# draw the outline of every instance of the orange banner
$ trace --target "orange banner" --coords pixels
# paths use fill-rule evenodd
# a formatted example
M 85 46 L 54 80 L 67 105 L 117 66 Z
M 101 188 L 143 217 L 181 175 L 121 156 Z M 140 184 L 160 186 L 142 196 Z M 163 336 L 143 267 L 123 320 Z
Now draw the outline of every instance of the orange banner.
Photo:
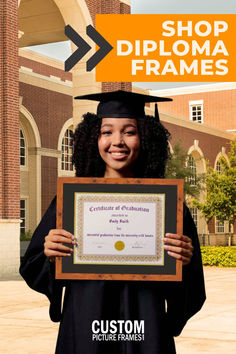
M 196 82 L 207 81 L 211 82 L 236 81 L 236 46 L 234 41 L 236 34 L 236 15 L 191 15 L 169 15 L 131 15 L 96 15 L 96 29 L 114 48 L 96 67 L 96 81 L 143 82 L 169 81 L 176 82 Z

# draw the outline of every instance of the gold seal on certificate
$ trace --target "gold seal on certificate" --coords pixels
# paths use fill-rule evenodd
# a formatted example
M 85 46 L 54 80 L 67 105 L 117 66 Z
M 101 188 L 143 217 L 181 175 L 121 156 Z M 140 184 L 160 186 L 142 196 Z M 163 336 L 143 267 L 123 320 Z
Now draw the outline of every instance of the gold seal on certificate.
M 116 241 L 115 244 L 115 248 L 120 251 L 124 249 L 125 245 L 126 244 L 122 241 Z
M 163 265 L 164 261 L 163 236 L 165 231 L 164 226 L 165 194 L 150 194 L 144 195 L 132 193 L 126 194 L 113 193 L 108 195 L 100 193 L 75 193 L 75 199 L 74 232 L 76 239 L 76 243 L 74 255 L 74 264 L 114 264 L 159 265 Z

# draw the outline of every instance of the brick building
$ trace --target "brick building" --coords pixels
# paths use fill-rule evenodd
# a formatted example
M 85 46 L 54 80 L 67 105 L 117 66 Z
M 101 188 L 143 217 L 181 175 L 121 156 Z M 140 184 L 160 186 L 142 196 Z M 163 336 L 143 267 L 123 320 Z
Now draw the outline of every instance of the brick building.
M 206 125 L 230 132 L 236 132 L 236 82 L 224 82 L 222 83 L 215 83 L 204 85 L 185 87 L 163 90 L 158 90 L 152 91 L 152 94 L 159 96 L 173 97 L 174 102 L 171 106 L 163 102 L 161 105 L 162 110 L 167 113 L 184 119 L 206 124 Z
M 21 217 L 24 221 L 21 225 L 21 231 L 34 230 L 42 215 L 56 193 L 56 176 L 74 176 L 71 160 L 70 137 L 80 117 L 73 117 L 73 91 L 72 74 L 64 72 L 64 63 L 27 50 L 19 50 L 19 69 L 20 122 L 21 160 L 20 172 L 21 182 L 20 187 Z M 160 118 L 162 122 L 171 133 L 171 147 L 181 138 L 183 146 L 192 158 L 192 165 L 197 175 L 206 172 L 206 159 L 215 169 L 220 156 L 226 157 L 229 150 L 229 142 L 234 138 L 232 133 L 188 120 L 165 112 L 167 106 L 171 111 L 176 104 L 174 96 L 173 102 L 166 103 L 159 103 Z M 192 210 L 200 235 L 207 232 L 205 221 L 200 216 L 198 210 Z M 210 233 L 220 235 L 228 231 L 227 224 L 223 226 L 212 222 L 209 227 Z M 154 106 L 146 107 L 147 114 L 153 114 Z M 96 107 L 92 104 L 87 110 L 95 111 Z M 142 90 L 134 87 L 134 91 L 143 93 Z M 219 237 L 217 243 L 221 242 Z
M 34 230 L 41 217 L 41 215 L 46 209 L 55 193 L 55 186 L 57 175 L 60 175 L 61 165 L 61 151 L 63 136 L 73 129 L 72 94 L 72 74 L 64 72 L 63 63 L 29 51 L 20 50 L 19 54 L 19 67 L 20 127 L 20 171 L 21 181 L 20 185 L 21 199 L 21 216 L 24 217 L 25 222 L 21 224 L 21 231 Z M 64 175 L 66 175 L 66 169 Z
M 58 132 L 62 125 L 67 130 L 67 124 L 76 124 L 76 117 L 80 117 L 84 111 L 89 111 L 88 104 L 81 105 L 76 101 L 72 101 L 71 96 L 97 91 L 123 88 L 130 89 L 132 85 L 123 83 L 96 83 L 94 72 L 87 73 L 85 69 L 87 57 L 83 58 L 73 69 L 71 74 L 65 74 L 59 65 L 34 61 L 33 70 L 27 56 L 22 55 L 20 59 L 20 86 L 19 82 L 19 64 L 18 49 L 22 47 L 62 41 L 67 39 L 64 34 L 64 26 L 69 23 L 77 32 L 85 34 L 88 24 L 95 25 L 95 13 L 113 13 L 124 14 L 130 12 L 130 0 L 124 0 L 62 0 L 22 0 L 14 1 L 2 0 L 0 10 L 0 34 L 1 38 L 0 57 L 1 62 L 0 73 L 1 86 L 0 107 L 0 134 L 1 138 L 0 153 L 0 243 L 1 250 L 0 261 L 0 277 L 18 274 L 20 249 L 20 214 L 26 217 L 28 212 L 28 227 L 33 228 L 38 222 L 45 207 L 53 193 L 54 181 L 58 168 L 60 154 L 56 140 L 51 135 L 52 131 Z M 24 156 L 21 157 L 22 166 L 19 165 L 20 153 L 24 155 L 24 149 L 26 154 L 24 164 Z M 49 194 L 45 193 L 43 187 L 46 183 L 49 188 Z M 95 45 L 91 44 L 92 48 L 89 55 L 95 53 Z M 57 108 L 61 109 L 59 117 Z M 49 75 L 48 66 L 52 69 Z M 20 204 L 20 194 L 22 200 Z M 56 123 L 57 118 L 60 122 Z
M 86 101 L 72 100 L 75 95 L 99 91 L 122 89 L 131 90 L 131 83 L 96 83 L 94 72 L 86 72 L 85 67 L 87 56 L 75 66 L 70 73 L 64 72 L 64 64 L 56 60 L 22 49 L 18 50 L 18 35 L 20 47 L 65 40 L 64 27 L 67 23 L 83 35 L 88 24 L 94 24 L 96 13 L 130 13 L 130 0 L 66 0 L 18 1 L 19 10 L 15 1 L 2 0 L 0 23 L 1 29 L 1 91 L 0 105 L 1 109 L 0 126 L 1 143 L 0 148 L 0 244 L 1 248 L 0 265 L 0 277 L 18 274 L 20 243 L 19 239 L 20 231 L 33 230 L 56 192 L 56 176 L 74 176 L 71 164 L 71 151 L 69 147 L 71 133 L 84 112 L 90 111 L 95 112 L 96 105 Z M 193 166 L 199 173 L 205 171 L 205 161 L 202 157 L 207 158 L 215 166 L 220 155 L 227 153 L 229 141 L 233 139 L 233 133 L 188 121 L 185 115 L 173 109 L 176 100 L 167 107 L 163 103 L 159 105 L 160 117 L 163 123 L 172 134 L 172 145 L 178 138 L 183 137 L 184 146 L 193 157 Z M 200 233 L 205 229 L 204 221 L 195 215 Z M 149 107 L 147 113 L 153 113 L 153 107 Z M 16 19 L 19 11 L 19 27 Z M 213 224 L 211 232 L 215 232 Z
M 205 161 L 208 160 L 211 166 L 216 170 L 220 168 L 219 160 L 220 156 L 224 156 L 227 161 L 227 145 L 229 149 L 229 142 L 227 139 L 231 140 L 235 138 L 236 128 L 236 105 L 235 101 L 236 95 L 236 82 L 224 82 L 222 83 L 217 83 L 187 87 L 183 87 L 163 90 L 152 90 L 151 94 L 163 97 L 170 97 L 174 100 L 171 105 L 164 102 L 160 103 L 159 107 L 166 116 L 178 119 L 186 130 L 187 127 L 195 127 L 196 131 L 194 135 L 197 142 L 197 148 L 189 148 L 189 134 L 185 132 L 178 127 L 175 131 L 175 136 L 179 135 L 183 137 L 183 144 L 188 152 L 195 159 L 196 165 L 196 172 L 200 174 L 205 171 Z M 209 243 L 212 244 L 227 244 L 227 236 L 224 234 L 236 230 L 236 225 L 234 225 L 234 230 L 229 230 L 227 223 L 220 223 L 216 220 L 212 219 L 209 225 L 209 231 L 213 236 Z M 196 209 L 193 211 L 196 222 L 198 216 L 198 233 L 204 233 L 204 226 L 205 222 L 200 218 L 200 214 Z M 201 133 L 208 132 L 210 137 Z M 215 139 L 211 138 L 215 135 Z

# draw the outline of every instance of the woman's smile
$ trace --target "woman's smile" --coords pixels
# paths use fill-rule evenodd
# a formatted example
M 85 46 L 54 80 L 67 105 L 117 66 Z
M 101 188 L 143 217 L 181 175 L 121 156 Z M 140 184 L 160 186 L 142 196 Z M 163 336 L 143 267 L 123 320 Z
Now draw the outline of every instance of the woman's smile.
M 108 153 L 110 153 L 113 159 L 114 158 L 116 160 L 120 160 L 124 158 L 128 158 L 127 157 L 129 154 L 129 150 L 119 150 L 121 151 L 117 150 L 119 151 L 115 150 L 115 152 L 113 149 L 112 151 L 108 151 Z

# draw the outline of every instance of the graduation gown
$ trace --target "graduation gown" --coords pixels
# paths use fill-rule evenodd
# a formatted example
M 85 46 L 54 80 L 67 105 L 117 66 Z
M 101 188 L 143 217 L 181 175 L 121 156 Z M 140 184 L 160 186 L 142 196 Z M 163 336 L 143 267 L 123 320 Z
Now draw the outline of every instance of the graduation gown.
M 46 295 L 50 302 L 50 316 L 53 322 L 60 321 L 60 325 L 56 349 L 56 354 L 168 354 L 175 353 L 174 336 L 178 336 L 181 332 L 188 319 L 200 310 L 205 300 L 205 291 L 200 249 L 196 229 L 188 208 L 184 206 L 184 217 L 183 234 L 191 237 L 194 248 L 193 256 L 190 264 L 183 267 L 183 282 L 115 281 L 85 280 L 56 280 L 54 275 L 55 265 L 48 260 L 44 254 L 44 239 L 50 229 L 56 229 L 56 197 L 52 202 L 35 231 L 20 268 L 20 273 L 31 288 Z M 144 341 L 92 341 L 92 325 L 93 320 L 144 320 Z M 63 309 L 61 314 L 61 299 L 63 286 L 66 286 Z

